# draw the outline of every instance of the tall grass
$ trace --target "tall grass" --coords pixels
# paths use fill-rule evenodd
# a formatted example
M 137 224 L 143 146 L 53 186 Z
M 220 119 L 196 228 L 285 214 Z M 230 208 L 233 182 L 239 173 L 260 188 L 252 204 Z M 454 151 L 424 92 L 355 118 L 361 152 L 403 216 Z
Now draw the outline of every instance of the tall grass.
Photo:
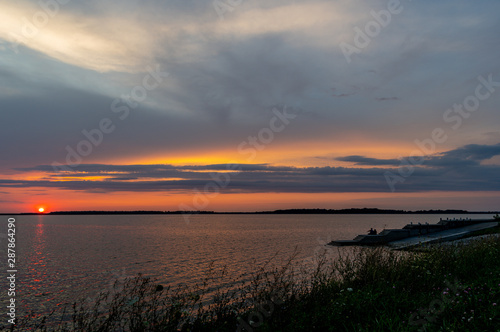
M 249 278 L 231 280 L 226 270 L 210 269 L 206 279 L 199 286 L 174 288 L 159 286 L 155 280 L 141 276 L 127 280 L 121 292 L 110 291 L 103 293 L 91 303 L 79 300 L 57 322 L 50 316 L 36 320 L 25 317 L 12 330 L 22 331 L 222 331 L 500 331 L 499 303 L 500 299 L 500 238 L 493 237 L 457 246 L 435 246 L 425 251 L 411 252 L 393 251 L 382 248 L 353 248 L 351 252 L 332 259 L 325 254 L 316 257 L 313 265 L 300 265 L 295 256 L 279 265 L 270 264 L 256 268 Z

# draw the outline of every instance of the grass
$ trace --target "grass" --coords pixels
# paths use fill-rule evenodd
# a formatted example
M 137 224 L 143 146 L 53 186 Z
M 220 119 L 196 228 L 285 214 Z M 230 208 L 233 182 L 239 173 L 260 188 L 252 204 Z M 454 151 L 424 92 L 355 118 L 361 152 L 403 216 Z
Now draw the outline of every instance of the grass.
M 471 237 L 483 235 L 496 234 L 500 233 L 500 222 L 499 225 L 498 225 L 494 227 L 482 230 L 480 230 L 473 232 L 466 237 Z
M 357 248 L 331 261 L 326 253 L 315 258 L 314 268 L 301 266 L 294 257 L 280 265 L 259 267 L 248 279 L 228 280 L 227 271 L 211 269 L 203 283 L 194 287 L 173 289 L 159 285 L 154 280 L 140 276 L 127 280 L 123 291 L 102 293 L 93 303 L 77 302 L 64 316 L 60 313 L 36 319 L 27 317 L 19 321 L 14 331 L 242 331 L 480 331 L 500 331 L 500 237 L 491 237 L 456 246 L 435 246 L 425 252 L 406 252 L 392 251 L 382 248 Z M 211 285 L 229 283 L 236 285 L 228 291 Z

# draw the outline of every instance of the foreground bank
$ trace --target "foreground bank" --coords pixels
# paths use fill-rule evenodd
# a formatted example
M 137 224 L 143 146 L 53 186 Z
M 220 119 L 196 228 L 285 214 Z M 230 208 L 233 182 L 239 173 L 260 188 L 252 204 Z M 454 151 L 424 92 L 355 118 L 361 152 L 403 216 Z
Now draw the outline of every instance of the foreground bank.
M 59 322 L 54 322 L 52 317 L 20 320 L 15 330 L 24 331 L 34 327 L 40 331 L 286 331 L 439 331 L 500 331 L 499 303 L 500 299 L 500 241 L 499 237 L 490 237 L 454 246 L 435 246 L 423 252 L 400 252 L 379 248 L 353 248 L 352 254 L 329 262 L 327 254 L 317 258 L 314 269 L 297 266 L 292 259 L 279 267 L 256 270 L 250 281 L 232 281 L 238 286 L 229 291 L 224 291 L 220 288 L 211 289 L 209 285 L 224 278 L 224 271 L 208 275 L 206 283 L 194 288 L 173 290 L 156 284 L 153 280 L 140 277 L 130 280 L 123 291 L 104 294 L 93 303 L 77 302 Z

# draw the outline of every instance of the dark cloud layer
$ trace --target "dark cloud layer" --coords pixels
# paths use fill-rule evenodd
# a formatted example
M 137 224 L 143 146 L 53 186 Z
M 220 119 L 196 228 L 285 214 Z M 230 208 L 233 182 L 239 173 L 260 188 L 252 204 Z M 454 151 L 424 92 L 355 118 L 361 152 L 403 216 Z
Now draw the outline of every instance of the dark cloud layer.
M 415 161 L 414 164 L 437 167 L 447 167 L 454 168 L 480 166 L 481 162 L 488 160 L 496 156 L 500 155 L 500 144 L 492 145 L 486 145 L 470 144 L 457 149 L 451 150 L 446 152 L 414 159 L 422 159 L 422 161 Z M 399 159 L 383 159 L 371 158 L 360 156 L 349 156 L 345 157 L 339 157 L 335 159 L 339 161 L 351 162 L 356 165 L 365 166 L 390 166 L 401 165 L 402 161 Z
M 357 156 L 356 155 L 352 156 L 334 158 L 339 161 L 350 162 L 354 163 L 357 165 L 363 165 L 376 166 L 374 165 L 382 166 L 386 165 L 393 166 L 400 164 L 402 162 L 398 159 L 384 159 L 370 158 L 361 156 Z
M 16 169 L 24 173 L 38 171 L 46 173 L 46 180 L 31 181 L 23 180 L 0 180 L 0 187 L 20 188 L 42 187 L 95 192 L 132 191 L 175 191 L 188 192 L 196 189 L 201 190 L 218 188 L 221 192 L 234 193 L 275 193 L 279 192 L 298 193 L 367 192 L 388 192 L 389 188 L 385 175 L 388 171 L 398 175 L 401 170 L 394 165 L 402 162 L 398 160 L 383 160 L 358 156 L 352 156 L 337 159 L 349 162 L 355 162 L 361 165 L 392 166 L 388 168 L 306 167 L 305 168 L 249 164 L 221 164 L 194 166 L 152 165 L 116 165 L 86 164 L 68 168 L 66 171 L 56 170 L 50 165 Z M 485 145 L 469 145 L 453 150 L 427 157 L 423 163 L 413 166 L 414 170 L 397 189 L 402 192 L 414 192 L 440 190 L 445 191 L 500 191 L 500 165 L 481 165 L 482 162 L 500 154 L 500 144 L 491 146 Z M 106 177 L 102 180 L 92 180 L 95 176 Z M 72 180 L 76 176 L 80 180 Z

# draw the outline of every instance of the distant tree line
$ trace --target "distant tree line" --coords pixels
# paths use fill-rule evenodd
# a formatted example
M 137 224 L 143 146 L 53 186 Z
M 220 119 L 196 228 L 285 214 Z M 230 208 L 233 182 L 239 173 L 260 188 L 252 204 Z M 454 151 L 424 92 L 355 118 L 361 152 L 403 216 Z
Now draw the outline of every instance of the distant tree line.
M 226 212 L 204 211 L 127 211 L 56 211 L 48 213 L 37 213 L 3 214 L 4 215 L 35 215 L 39 214 L 56 215 L 134 215 L 183 214 L 483 214 L 485 213 L 496 214 L 500 213 L 499 211 L 470 212 L 466 210 L 459 210 L 449 209 L 443 210 L 439 209 L 435 210 L 418 210 L 414 211 L 387 209 L 371 208 L 328 209 L 321 209 L 286 209 L 271 211 L 245 212 Z

